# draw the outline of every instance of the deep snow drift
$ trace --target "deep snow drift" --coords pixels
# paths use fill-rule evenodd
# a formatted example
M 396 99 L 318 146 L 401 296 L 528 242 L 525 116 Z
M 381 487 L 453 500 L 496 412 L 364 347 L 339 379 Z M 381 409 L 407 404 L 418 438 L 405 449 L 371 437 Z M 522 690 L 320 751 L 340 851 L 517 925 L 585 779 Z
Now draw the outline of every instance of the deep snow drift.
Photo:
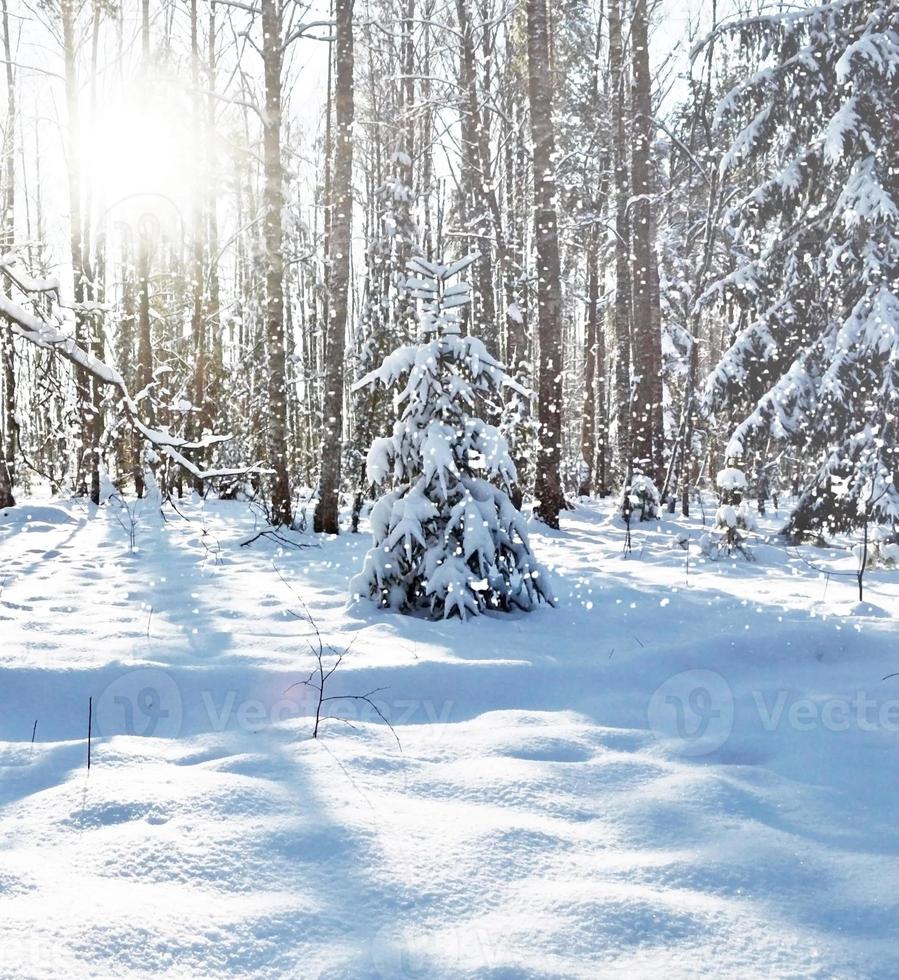
M 885 977 L 899 976 L 899 791 L 894 777 L 899 727 L 899 667 L 899 572 L 869 572 L 869 608 L 857 609 L 854 583 L 851 556 L 753 541 L 754 561 L 704 560 L 694 552 L 703 529 L 699 519 L 637 525 L 632 555 L 622 556 L 623 531 L 598 503 L 565 514 L 562 532 L 531 531 L 537 557 L 553 569 L 559 608 L 435 624 L 346 603 L 348 578 L 360 568 L 368 535 L 323 540 L 293 533 L 301 551 L 263 537 L 241 548 L 259 528 L 246 504 L 191 502 L 177 514 L 137 504 L 132 551 L 130 515 L 113 505 L 92 516 L 80 504 L 32 502 L 0 514 L 0 977 L 349 977 Z M 310 740 L 312 697 L 301 682 L 314 665 L 304 604 L 326 643 L 350 652 L 328 683 L 332 695 L 373 694 L 401 743 L 365 701 L 330 702 L 341 717 Z M 95 708 L 91 772 L 86 769 L 88 698 Z

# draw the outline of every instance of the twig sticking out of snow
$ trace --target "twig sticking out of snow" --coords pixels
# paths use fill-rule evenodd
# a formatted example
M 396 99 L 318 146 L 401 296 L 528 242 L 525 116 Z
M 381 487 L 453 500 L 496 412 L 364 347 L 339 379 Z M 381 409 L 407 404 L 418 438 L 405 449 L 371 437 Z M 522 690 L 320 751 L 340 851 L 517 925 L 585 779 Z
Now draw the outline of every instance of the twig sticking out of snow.
M 293 541 L 280 534 L 276 528 L 264 528 L 248 539 L 240 543 L 240 547 L 247 547 L 256 541 L 261 538 L 267 538 L 280 544 L 300 550 L 314 546 L 310 543 Z
M 320 630 L 305 602 L 293 586 L 289 584 L 273 561 L 272 563 L 276 574 L 297 600 L 302 610 L 302 615 L 294 614 L 298 618 L 306 621 L 311 627 L 315 642 L 306 637 L 307 644 L 316 659 L 316 665 L 306 679 L 294 683 L 285 690 L 285 695 L 296 687 L 305 686 L 317 693 L 316 710 L 312 738 L 317 740 L 321 723 L 330 719 L 343 722 L 352 728 L 356 728 L 349 720 L 338 715 L 326 714 L 325 704 L 337 701 L 355 701 L 367 704 L 388 727 L 402 753 L 402 745 L 395 729 L 374 700 L 374 696 L 386 690 L 384 686 L 375 688 L 363 694 L 326 695 L 327 683 L 340 666 L 352 647 L 354 640 L 340 652 L 328 644 L 327 649 L 334 658 L 329 667 L 325 662 L 328 655 Z
M 90 771 L 91 765 L 92 728 L 92 697 L 89 697 L 89 712 L 88 723 L 87 746 L 87 770 Z

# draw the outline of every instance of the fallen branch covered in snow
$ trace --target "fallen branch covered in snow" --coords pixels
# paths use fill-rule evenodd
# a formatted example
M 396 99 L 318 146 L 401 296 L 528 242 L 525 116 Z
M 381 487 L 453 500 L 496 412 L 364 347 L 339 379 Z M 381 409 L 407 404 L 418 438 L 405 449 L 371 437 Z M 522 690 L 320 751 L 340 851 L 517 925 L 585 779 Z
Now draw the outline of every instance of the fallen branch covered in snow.
M 255 466 L 215 470 L 202 470 L 184 455 L 182 451 L 199 450 L 230 440 L 230 435 L 209 434 L 198 440 L 189 440 L 149 426 L 140 419 L 137 407 L 120 372 L 82 347 L 73 336 L 66 332 L 61 318 L 53 313 L 47 316 L 27 310 L 0 289 L 0 323 L 18 336 L 39 348 L 52 351 L 92 376 L 99 384 L 117 389 L 121 397 L 119 404 L 131 426 L 157 450 L 196 479 L 202 481 L 268 471 Z M 5 255 L 0 258 L 0 271 L 7 280 L 24 293 L 37 295 L 58 294 L 59 284 L 56 278 L 37 280 L 17 269 L 15 255 Z

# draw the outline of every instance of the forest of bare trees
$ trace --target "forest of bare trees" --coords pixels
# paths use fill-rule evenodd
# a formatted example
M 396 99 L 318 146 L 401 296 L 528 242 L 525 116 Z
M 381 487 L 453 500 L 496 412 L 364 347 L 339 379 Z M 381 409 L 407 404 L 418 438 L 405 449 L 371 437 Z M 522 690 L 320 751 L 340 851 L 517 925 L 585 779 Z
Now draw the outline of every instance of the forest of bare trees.
M 0 980 L 161 977 L 310 980 L 899 978 L 899 783 L 884 776 L 899 729 L 899 0 L 0 0 Z
M 372 494 L 364 462 L 373 438 L 396 417 L 396 405 L 382 387 L 354 387 L 392 348 L 420 341 L 411 261 L 450 263 L 474 255 L 462 332 L 479 337 L 514 380 L 486 408 L 515 462 L 511 499 L 553 527 L 580 496 L 620 495 L 622 513 L 650 516 L 661 506 L 686 513 L 725 465 L 743 472 L 751 498 L 795 497 L 790 531 L 811 533 L 899 515 L 899 467 L 896 462 L 897 298 L 895 7 L 884 0 L 779 8 L 742 0 L 678 6 L 644 0 L 526 0 L 334 0 L 329 10 L 287 0 L 2 0 L 6 102 L 0 180 L 3 217 L 0 310 L 0 507 L 40 486 L 100 502 L 110 493 L 179 495 L 192 491 L 260 500 L 275 526 L 311 519 L 319 532 L 355 528 Z

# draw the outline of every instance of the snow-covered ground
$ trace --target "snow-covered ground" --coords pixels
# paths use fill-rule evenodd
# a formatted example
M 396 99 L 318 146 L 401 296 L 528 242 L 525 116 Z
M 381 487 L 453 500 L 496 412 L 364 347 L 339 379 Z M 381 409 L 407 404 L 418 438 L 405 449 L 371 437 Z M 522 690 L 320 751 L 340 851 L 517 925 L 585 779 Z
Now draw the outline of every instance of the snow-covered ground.
M 899 571 L 872 570 L 868 578 L 870 608 L 856 609 L 854 581 L 818 569 L 852 570 L 853 561 L 839 553 L 756 542 L 753 561 L 706 561 L 675 543 L 703 532 L 699 519 L 637 526 L 631 556 L 622 555 L 623 532 L 599 503 L 565 514 L 562 532 L 533 531 L 537 555 L 554 569 L 559 606 L 529 614 L 433 624 L 346 603 L 346 582 L 360 564 L 368 536 L 292 537 L 310 546 L 297 550 L 254 535 L 254 516 L 243 503 L 185 503 L 183 517 L 138 506 L 132 551 L 128 515 L 112 506 L 91 517 L 80 504 L 34 501 L 0 514 L 0 976 L 389 978 L 674 977 L 896 977 L 899 973 L 899 784 L 899 676 L 883 679 L 899 669 Z M 349 723 L 330 721 L 312 741 L 310 689 L 297 685 L 314 665 L 304 604 L 328 645 L 350 651 L 329 681 L 328 694 L 373 694 L 400 742 L 365 701 L 329 702 Z M 92 769 L 86 772 L 88 698 L 93 698 Z

